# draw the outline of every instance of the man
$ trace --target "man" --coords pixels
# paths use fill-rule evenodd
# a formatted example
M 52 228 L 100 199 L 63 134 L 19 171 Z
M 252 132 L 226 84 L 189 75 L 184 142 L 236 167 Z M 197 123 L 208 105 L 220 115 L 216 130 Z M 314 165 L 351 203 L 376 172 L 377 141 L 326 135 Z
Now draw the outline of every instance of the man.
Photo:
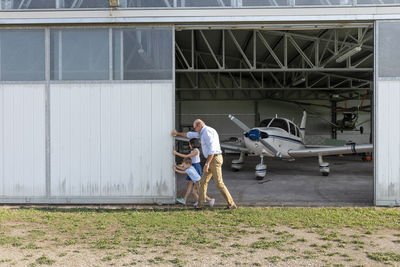
M 223 184 L 222 169 L 223 159 L 218 134 L 214 128 L 205 125 L 205 124 L 202 120 L 196 119 L 193 123 L 194 132 L 178 132 L 175 130 L 171 131 L 173 136 L 179 136 L 189 138 L 200 138 L 203 154 L 207 160 L 203 168 L 203 174 L 200 181 L 199 197 L 197 209 L 204 209 L 204 200 L 206 196 L 209 181 L 212 176 L 216 186 L 224 197 L 228 204 L 228 209 L 236 209 L 237 207 L 224 183 Z

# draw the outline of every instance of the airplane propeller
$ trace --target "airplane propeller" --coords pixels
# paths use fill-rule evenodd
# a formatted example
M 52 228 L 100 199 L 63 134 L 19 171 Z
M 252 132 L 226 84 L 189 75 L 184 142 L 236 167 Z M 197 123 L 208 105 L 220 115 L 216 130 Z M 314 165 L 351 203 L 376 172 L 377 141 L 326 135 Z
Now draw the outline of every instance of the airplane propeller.
M 232 115 L 230 113 L 228 117 L 240 128 L 245 132 L 248 133 L 251 129 L 238 119 Z
M 258 141 L 262 144 L 278 157 L 282 157 L 281 153 L 277 150 L 271 145 L 262 138 L 261 137 L 261 131 L 257 129 L 251 129 L 238 119 L 233 116 L 234 115 L 229 114 L 229 118 L 240 128 L 245 131 L 245 132 L 250 139 L 254 141 Z M 268 138 L 268 135 L 265 137 Z

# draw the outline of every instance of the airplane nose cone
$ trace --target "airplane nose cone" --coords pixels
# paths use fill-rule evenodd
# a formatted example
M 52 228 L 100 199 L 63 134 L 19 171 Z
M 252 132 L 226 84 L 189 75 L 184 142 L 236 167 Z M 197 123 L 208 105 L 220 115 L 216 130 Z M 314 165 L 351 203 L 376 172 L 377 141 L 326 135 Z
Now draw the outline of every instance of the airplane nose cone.
M 253 129 L 249 131 L 248 136 L 252 141 L 257 141 L 261 138 L 261 134 L 260 130 L 256 129 Z
M 253 129 L 248 132 L 245 133 L 244 136 L 249 138 L 250 140 L 255 141 L 259 141 L 261 139 L 265 139 L 269 137 L 268 133 L 261 131 L 258 129 Z

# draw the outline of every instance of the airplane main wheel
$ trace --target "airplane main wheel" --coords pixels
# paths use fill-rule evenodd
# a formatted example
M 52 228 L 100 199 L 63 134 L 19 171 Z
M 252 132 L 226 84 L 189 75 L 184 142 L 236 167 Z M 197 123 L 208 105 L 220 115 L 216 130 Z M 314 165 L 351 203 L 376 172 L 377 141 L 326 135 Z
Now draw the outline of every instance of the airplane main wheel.
M 240 169 L 232 168 L 233 173 L 234 172 L 238 172 L 239 170 Z
M 256 179 L 259 180 L 263 180 L 264 178 L 265 177 L 256 176 Z
M 322 175 L 324 176 L 328 176 L 330 174 L 326 172 L 323 172 Z

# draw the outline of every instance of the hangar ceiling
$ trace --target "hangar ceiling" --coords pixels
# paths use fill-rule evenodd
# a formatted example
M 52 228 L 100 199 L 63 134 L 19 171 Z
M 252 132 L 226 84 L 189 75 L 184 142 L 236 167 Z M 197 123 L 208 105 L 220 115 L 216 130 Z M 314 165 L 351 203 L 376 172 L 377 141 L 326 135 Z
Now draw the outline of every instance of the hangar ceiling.
M 175 40 L 176 74 L 176 92 L 177 100 L 225 100 L 246 99 L 253 100 L 264 99 L 329 100 L 333 99 L 337 102 L 371 96 L 373 85 L 373 34 L 373 26 L 368 24 L 356 25 L 347 24 L 340 27 L 312 28 L 295 29 L 291 27 L 287 29 L 283 26 L 272 29 L 266 29 L 260 26 L 249 29 L 230 27 L 213 28 L 201 27 L 177 27 Z

